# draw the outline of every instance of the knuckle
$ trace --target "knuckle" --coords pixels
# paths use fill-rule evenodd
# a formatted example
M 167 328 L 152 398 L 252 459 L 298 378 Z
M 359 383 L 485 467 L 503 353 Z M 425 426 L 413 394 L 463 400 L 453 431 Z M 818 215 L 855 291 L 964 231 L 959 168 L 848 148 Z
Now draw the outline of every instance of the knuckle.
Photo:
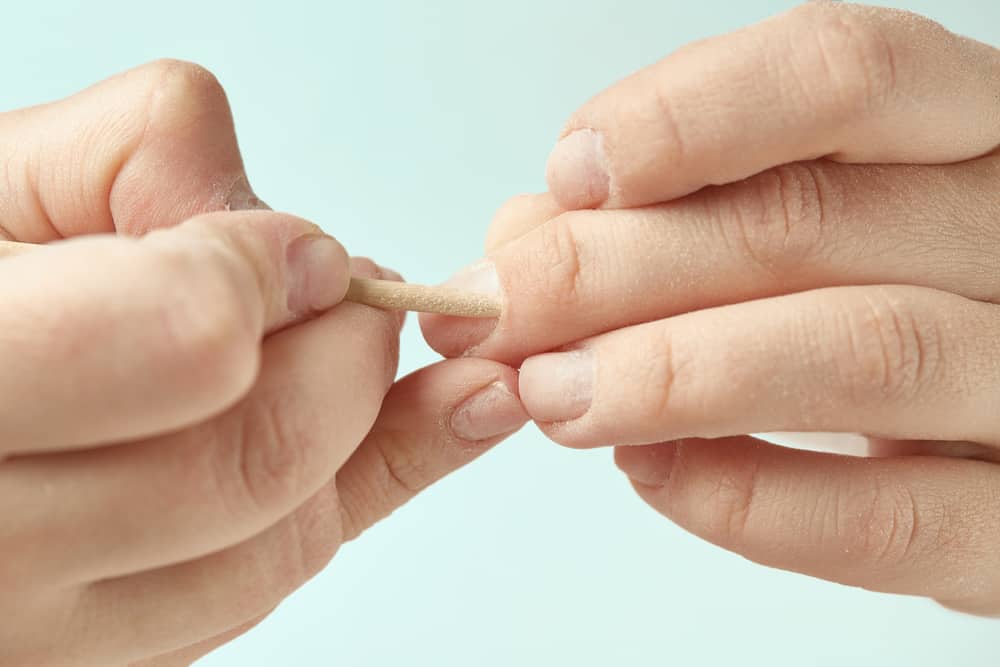
M 668 78 L 664 77 L 661 81 L 654 82 L 651 88 L 653 92 L 655 109 L 661 121 L 660 135 L 659 139 L 662 151 L 666 153 L 664 157 L 668 160 L 667 164 L 683 164 L 687 154 L 693 152 L 688 148 L 685 133 L 691 132 L 679 122 L 676 107 L 677 94 L 670 83 Z
M 672 411 L 677 411 L 677 402 L 679 377 L 683 371 L 683 364 L 676 353 L 676 347 L 669 331 L 661 330 L 656 336 L 652 345 L 644 346 L 644 363 L 635 368 L 636 377 L 626 382 L 637 389 L 637 399 L 635 406 L 637 423 L 650 424 L 662 423 Z M 688 387 L 684 387 L 687 394 Z
M 420 455 L 420 451 L 412 446 L 412 434 L 405 432 L 386 429 L 379 432 L 378 437 L 372 440 L 381 461 L 384 473 L 379 479 L 378 489 L 373 491 L 382 501 L 379 505 L 392 507 L 417 494 L 429 484 L 432 478 L 426 459 Z
M 941 365 L 942 345 L 940 333 L 934 321 L 924 321 L 898 298 L 878 290 L 867 294 L 859 305 L 849 308 L 844 315 L 843 332 L 847 350 L 841 357 L 840 375 L 857 405 L 869 405 L 873 402 L 906 402 L 915 399 L 922 389 L 932 381 Z
M 703 507 L 706 524 L 703 528 L 713 541 L 726 545 L 726 548 L 739 551 L 756 501 L 759 463 L 752 456 L 745 465 L 725 467 L 701 502 Z
M 168 131 L 179 126 L 192 125 L 208 114 L 222 113 L 228 116 L 230 112 L 227 96 L 220 82 L 209 70 L 195 63 L 171 59 L 160 59 L 146 66 L 146 74 L 149 80 L 150 108 L 150 121 L 154 121 L 159 128 Z
M 836 218 L 836 211 L 829 210 L 838 205 L 840 197 L 820 167 L 808 162 L 780 166 L 751 178 L 740 185 L 730 207 L 726 207 L 715 215 L 723 230 L 723 234 L 755 267 L 769 275 L 787 277 L 808 266 L 813 258 L 828 245 L 828 222 Z
M 427 444 L 415 442 L 411 433 L 390 429 L 379 429 L 378 433 L 369 436 L 359 454 L 365 458 L 365 468 L 370 473 L 365 475 L 345 475 L 337 481 L 342 501 L 339 506 L 340 522 L 343 528 L 343 541 L 352 541 L 368 528 L 416 495 L 437 477 L 421 449 Z
M 538 265 L 546 270 L 546 298 L 559 306 L 567 306 L 577 303 L 581 295 L 585 273 L 586 251 L 574 231 L 574 224 L 585 217 L 589 212 L 575 212 L 561 215 L 544 228 L 537 251 L 540 255 Z
M 264 398 L 251 397 L 242 404 L 239 412 L 216 429 L 215 439 L 224 438 L 220 446 L 212 448 L 217 453 L 212 463 L 219 496 L 234 516 L 246 516 L 249 512 L 270 514 L 293 506 L 320 481 L 327 478 L 330 465 L 330 447 L 325 447 L 321 437 L 298 420 L 288 418 L 294 413 L 294 405 L 299 399 L 292 391 L 281 395 Z
M 325 568 L 336 554 L 342 542 L 339 522 L 329 520 L 338 515 L 339 510 L 334 485 L 330 484 L 322 489 L 301 507 L 281 521 L 278 535 L 268 541 L 265 548 L 256 550 L 247 557 L 252 561 L 244 582 L 253 584 L 243 586 L 241 590 L 246 597 L 241 602 L 240 607 L 255 615 L 269 612 L 286 597 Z
M 918 506 L 912 493 L 904 486 L 884 480 L 878 480 L 851 494 L 843 494 L 837 498 L 837 520 L 834 527 L 836 544 L 840 545 L 851 564 L 865 566 L 868 570 L 892 568 L 901 565 L 912 556 L 920 537 L 921 528 L 918 519 Z
M 339 503 L 335 485 L 331 483 L 325 486 L 302 507 L 288 517 L 290 537 L 278 542 L 280 564 L 288 564 L 288 568 L 278 567 L 271 570 L 285 570 L 287 579 L 277 588 L 282 593 L 288 593 L 323 570 L 335 555 L 342 542 L 341 525 L 329 518 L 339 516 Z
M 896 88 L 898 73 L 898 59 L 897 48 L 889 37 L 887 27 L 889 15 L 884 12 L 860 12 L 850 6 L 828 3 L 809 3 L 797 10 L 798 21 L 794 22 L 793 51 L 805 60 L 799 75 L 803 88 L 825 91 L 834 95 L 837 109 L 847 117 L 869 113 L 883 106 Z

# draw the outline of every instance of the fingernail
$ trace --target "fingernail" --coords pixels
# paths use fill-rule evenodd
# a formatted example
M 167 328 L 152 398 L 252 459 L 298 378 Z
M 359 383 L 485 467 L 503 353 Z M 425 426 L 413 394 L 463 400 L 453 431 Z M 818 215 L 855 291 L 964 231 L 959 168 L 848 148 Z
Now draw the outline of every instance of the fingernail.
M 588 348 L 566 352 L 542 354 L 529 358 L 522 364 L 519 380 L 519 392 L 525 408 L 534 420 L 542 422 L 562 422 L 578 418 L 589 410 L 592 400 L 595 368 L 593 354 Z
M 444 283 L 445 286 L 476 293 L 494 296 L 500 296 L 500 282 L 494 265 L 491 261 L 483 259 L 462 269 Z M 497 326 L 497 319 L 471 319 L 463 320 L 462 337 L 463 348 L 467 351 L 473 348 L 487 338 Z
M 453 412 L 450 422 L 452 432 L 461 439 L 469 441 L 478 441 L 513 432 L 525 424 L 529 418 L 517 397 L 502 381 L 497 381 L 482 389 L 466 400 Z
M 290 312 L 298 314 L 323 310 L 333 306 L 340 302 L 346 292 L 349 277 L 347 255 L 341 244 L 331 237 L 321 234 L 307 234 L 292 241 L 287 248 L 288 285 L 287 290 L 287 306 Z
M 615 461 L 618 467 L 633 481 L 646 486 L 656 488 L 661 487 L 668 481 L 676 456 L 676 446 L 673 442 L 663 444 L 636 446 L 621 446 L 616 449 L 615 456 Z
M 572 208 L 594 208 L 605 202 L 609 196 L 610 180 L 604 148 L 603 136 L 598 132 L 591 129 L 582 129 L 569 134 L 557 143 L 548 160 L 546 170 L 547 181 L 550 189 L 562 206 Z
M 480 260 L 460 270 L 444 284 L 448 286 L 472 292 L 490 295 L 499 295 L 500 290 L 499 281 L 495 268 L 492 262 L 488 260 Z
M 267 204 L 258 198 L 252 189 L 247 178 L 244 174 L 232 185 L 225 199 L 225 210 L 230 211 L 259 210 L 271 210 Z

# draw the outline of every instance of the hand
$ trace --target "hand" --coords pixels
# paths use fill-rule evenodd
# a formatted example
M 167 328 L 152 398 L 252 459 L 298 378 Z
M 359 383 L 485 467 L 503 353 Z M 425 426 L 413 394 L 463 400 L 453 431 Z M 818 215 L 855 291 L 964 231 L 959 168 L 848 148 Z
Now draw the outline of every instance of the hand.
M 574 447 L 622 444 L 615 456 L 644 501 L 699 536 L 761 563 L 874 590 L 933 597 L 954 608 L 985 614 L 1000 612 L 1000 278 L 1000 102 L 1000 53 L 905 12 L 815 1 L 759 25 L 692 45 L 599 94 L 574 115 L 548 163 L 550 194 L 517 198 L 501 209 L 488 237 L 488 259 L 457 278 L 500 289 L 506 306 L 500 322 L 476 323 L 440 317 L 422 319 L 428 341 L 446 355 L 472 354 L 521 365 L 520 390 L 526 409 L 552 439 Z M 873 458 L 860 459 L 780 448 L 744 435 L 772 431 L 829 431 L 873 434 Z
M 0 115 L 0 217 L 6 237 L 40 243 L 79 236 L 0 261 L 0 617 L 0 664 L 186 664 L 247 629 L 328 562 L 338 548 L 432 482 L 480 454 L 527 419 L 517 399 L 514 372 L 495 362 L 473 359 L 445 361 L 394 383 L 401 316 L 341 301 L 351 273 L 378 276 L 384 272 L 367 260 L 349 260 L 343 248 L 313 225 L 288 215 L 245 209 L 260 207 L 244 176 L 225 97 L 212 77 L 194 66 L 168 62 L 137 69 L 58 104 Z

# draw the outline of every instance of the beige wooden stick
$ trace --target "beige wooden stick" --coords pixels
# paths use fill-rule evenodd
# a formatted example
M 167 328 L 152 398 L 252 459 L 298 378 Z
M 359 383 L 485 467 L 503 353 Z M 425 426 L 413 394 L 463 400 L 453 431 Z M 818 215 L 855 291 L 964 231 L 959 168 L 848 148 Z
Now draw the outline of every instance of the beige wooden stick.
M 496 297 L 444 287 L 436 287 L 392 281 L 353 277 L 351 281 L 345 300 L 385 309 L 426 312 L 473 318 L 497 318 L 501 312 L 501 305 Z M 0 240 L 0 258 L 44 247 L 40 245 Z
M 0 258 L 15 255 L 27 251 L 32 250 L 35 244 L 23 243 L 1 240 L 0 241 Z
M 476 318 L 494 318 L 499 316 L 502 309 L 496 297 L 444 287 L 431 287 L 423 285 L 355 277 L 351 281 L 346 297 L 347 300 L 391 310 L 407 310 Z

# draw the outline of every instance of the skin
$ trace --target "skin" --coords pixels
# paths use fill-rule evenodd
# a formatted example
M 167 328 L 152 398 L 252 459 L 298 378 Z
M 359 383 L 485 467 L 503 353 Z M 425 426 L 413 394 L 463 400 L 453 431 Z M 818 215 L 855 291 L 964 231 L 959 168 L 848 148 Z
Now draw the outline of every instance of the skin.
M 513 369 L 490 360 L 446 360 L 394 382 L 401 316 L 342 301 L 351 274 L 400 279 L 366 259 L 350 259 L 342 246 L 308 221 L 268 210 L 248 188 L 224 92 L 209 72 L 190 64 L 165 60 L 130 71 L 58 103 L 0 115 L 0 237 L 50 245 L 29 253 L 0 258 L 0 563 L 0 662 L 21 665 L 185 665 L 246 631 L 330 561 L 338 549 L 431 483 L 475 458 L 526 422 Z
M 427 341 L 447 356 L 475 356 L 520 366 L 519 387 L 526 409 L 553 440 L 572 447 L 616 446 L 616 461 L 645 502 L 692 533 L 759 563 L 872 590 L 930 597 L 956 609 L 979 614 L 1000 614 L 1000 154 L 999 52 L 908 12 L 813 1 L 755 26 L 692 44 L 598 94 L 573 115 L 548 162 L 549 193 L 515 198 L 500 210 L 487 238 L 487 260 L 477 266 L 480 285 L 492 267 L 505 307 L 500 320 L 485 323 L 430 316 L 421 319 Z M 859 458 L 778 447 L 747 435 L 775 431 L 868 433 L 871 456 Z

